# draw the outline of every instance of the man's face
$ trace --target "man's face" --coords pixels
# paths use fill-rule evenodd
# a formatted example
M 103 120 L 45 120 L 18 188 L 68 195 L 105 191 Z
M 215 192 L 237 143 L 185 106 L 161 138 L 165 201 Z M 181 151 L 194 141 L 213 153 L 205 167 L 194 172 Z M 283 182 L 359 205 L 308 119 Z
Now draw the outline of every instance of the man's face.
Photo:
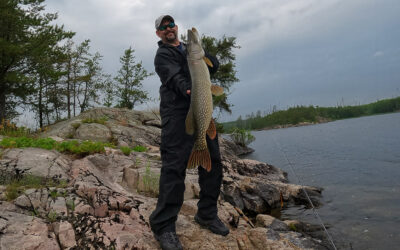
M 168 27 L 168 23 L 169 24 L 173 21 L 168 20 L 164 20 L 161 25 L 162 26 L 166 26 L 166 28 L 167 29 L 163 30 L 158 29 L 156 32 L 157 36 L 165 43 L 173 44 L 173 43 L 177 42 L 178 38 L 178 26 L 176 25 L 172 28 Z

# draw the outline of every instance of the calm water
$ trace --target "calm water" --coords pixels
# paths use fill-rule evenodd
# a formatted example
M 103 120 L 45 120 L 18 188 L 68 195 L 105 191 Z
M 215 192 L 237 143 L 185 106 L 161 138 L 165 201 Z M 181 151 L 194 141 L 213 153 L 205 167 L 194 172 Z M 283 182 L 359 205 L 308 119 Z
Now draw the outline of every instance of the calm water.
M 343 248 L 347 249 L 400 249 L 400 113 L 390 114 L 343 120 L 317 125 L 265 131 L 253 131 L 257 140 L 249 146 L 255 149 L 254 153 L 246 157 L 269 163 L 288 172 L 290 182 L 298 183 L 283 153 L 285 152 L 302 184 L 324 187 L 322 201 L 324 205 L 317 210 L 324 223 L 330 226 L 330 231 L 335 242 Z M 295 207 L 282 211 L 282 218 L 295 218 L 306 221 L 317 223 L 311 210 Z

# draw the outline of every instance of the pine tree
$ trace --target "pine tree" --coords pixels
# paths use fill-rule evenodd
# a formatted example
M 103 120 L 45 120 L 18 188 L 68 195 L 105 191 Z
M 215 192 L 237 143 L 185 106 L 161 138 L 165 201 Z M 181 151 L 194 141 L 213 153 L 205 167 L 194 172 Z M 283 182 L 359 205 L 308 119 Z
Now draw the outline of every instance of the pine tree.
M 72 37 L 73 33 L 64 31 L 62 26 L 60 27 L 50 25 L 50 22 L 58 18 L 56 14 L 43 13 L 44 9 L 43 4 L 44 0 L 2 0 L 0 3 L 0 120 L 7 118 L 9 119 L 17 115 L 16 108 L 17 103 L 23 102 L 27 102 L 27 97 L 36 91 L 35 85 L 36 81 L 32 81 L 32 78 L 28 76 L 28 73 L 32 74 L 32 69 L 39 65 L 36 56 L 44 53 L 56 43 L 68 37 Z M 40 83 L 40 78 L 37 79 Z
M 29 58 L 29 72 L 25 75 L 31 78 L 34 85 L 34 90 L 29 96 L 29 100 L 28 104 L 31 110 L 35 111 L 38 117 L 39 126 L 43 128 L 46 118 L 46 124 L 49 124 L 53 120 L 51 115 L 54 111 L 55 105 L 58 105 L 59 99 L 61 95 L 58 91 L 58 82 L 63 73 L 59 65 L 62 59 L 60 52 L 60 48 L 58 44 L 61 38 L 64 39 L 72 36 L 72 33 L 65 33 L 62 29 L 55 27 L 47 26 L 42 28 L 35 45 L 36 49 L 32 52 Z
M 100 61 L 102 57 L 97 51 L 93 56 L 86 61 L 84 67 L 84 75 L 81 79 L 81 82 L 77 86 L 77 98 L 80 108 L 80 112 L 83 112 L 95 104 L 100 104 L 99 100 L 99 96 L 102 85 L 103 78 L 102 69 L 100 65 Z
M 112 80 L 111 75 L 104 75 L 103 78 L 103 83 L 101 88 L 102 88 L 105 94 L 104 98 L 103 99 L 103 105 L 107 107 L 111 107 L 113 104 L 115 94 L 116 94 L 114 81 Z
M 134 108 L 135 104 L 140 103 L 140 104 L 150 99 L 147 92 L 142 89 L 142 81 L 146 78 L 152 75 L 152 73 L 148 73 L 146 69 L 143 67 L 141 62 L 137 63 L 135 61 L 134 51 L 131 47 L 124 51 L 124 55 L 120 57 L 121 67 L 115 79 L 117 83 L 117 96 L 119 100 L 117 107 L 132 109 Z
M 218 108 L 220 112 L 225 111 L 231 114 L 231 109 L 232 105 L 228 101 L 228 96 L 230 93 L 230 89 L 233 84 L 239 80 L 236 76 L 237 71 L 235 69 L 236 65 L 235 64 L 236 57 L 233 51 L 234 49 L 238 49 L 241 47 L 237 45 L 235 37 L 228 37 L 224 36 L 220 39 L 209 36 L 202 35 L 202 44 L 205 50 L 210 54 L 217 57 L 220 63 L 219 69 L 216 73 L 210 76 L 212 84 L 217 84 L 224 88 L 224 94 L 217 97 L 213 96 L 214 107 Z

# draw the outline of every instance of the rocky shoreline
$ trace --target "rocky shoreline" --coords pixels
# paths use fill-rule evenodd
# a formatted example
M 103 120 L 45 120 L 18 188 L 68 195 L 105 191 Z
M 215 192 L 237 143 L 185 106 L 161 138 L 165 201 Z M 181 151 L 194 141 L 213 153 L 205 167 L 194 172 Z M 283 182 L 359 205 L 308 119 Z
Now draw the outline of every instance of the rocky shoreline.
M 145 152 L 132 152 L 126 156 L 119 149 L 107 148 L 105 153 L 78 158 L 55 151 L 35 148 L 18 148 L 1 150 L 0 173 L 1 177 L 29 174 L 67 183 L 64 187 L 32 188 L 27 190 L 12 201 L 6 201 L 6 186 L 0 186 L 0 249 L 160 249 L 149 228 L 148 218 L 156 203 L 154 183 L 160 171 L 161 164 L 159 151 L 160 137 L 160 118 L 153 113 L 107 108 L 96 108 L 69 120 L 58 123 L 50 127 L 41 137 L 51 137 L 59 141 L 75 139 L 112 142 L 120 146 L 132 146 L 142 145 L 149 149 Z M 187 170 L 185 200 L 177 221 L 177 232 L 185 249 L 329 249 L 329 243 L 322 238 L 310 236 L 311 226 L 298 221 L 282 221 L 269 215 L 271 210 L 280 208 L 289 204 L 308 204 L 301 188 L 306 189 L 315 204 L 319 204 L 322 189 L 315 187 L 301 186 L 288 183 L 287 174 L 281 170 L 265 163 L 247 159 L 240 159 L 237 155 L 245 153 L 249 149 L 239 147 L 230 141 L 220 138 L 221 153 L 224 169 L 224 174 L 222 190 L 218 205 L 220 218 L 230 227 L 231 233 L 225 237 L 213 234 L 194 222 L 199 192 L 197 170 Z M 83 122 L 89 118 L 93 121 L 97 119 L 106 118 L 104 123 Z M 313 227 L 317 231 L 322 229 Z
M 255 129 L 256 131 L 269 130 L 285 128 L 295 127 L 299 127 L 312 125 L 316 125 L 318 124 L 331 122 L 336 120 L 320 117 L 317 118 L 319 119 L 315 122 L 301 122 L 296 124 L 292 124 L 276 125 L 263 128 L 259 129 Z

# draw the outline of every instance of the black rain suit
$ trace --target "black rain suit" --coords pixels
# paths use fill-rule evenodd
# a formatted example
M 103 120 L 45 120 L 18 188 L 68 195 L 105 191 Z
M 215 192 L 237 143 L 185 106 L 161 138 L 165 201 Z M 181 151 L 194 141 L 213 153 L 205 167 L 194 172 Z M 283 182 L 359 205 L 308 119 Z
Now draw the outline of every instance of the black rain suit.
M 160 106 L 160 113 L 162 121 L 161 142 L 161 148 L 160 146 L 162 165 L 159 186 L 159 195 L 156 209 L 153 212 L 150 217 L 150 224 L 153 232 L 159 234 L 169 231 L 175 231 L 175 223 L 184 199 L 186 167 L 194 142 L 194 137 L 186 134 L 185 129 L 185 120 L 190 104 L 190 96 L 186 91 L 191 89 L 191 82 L 189 69 L 186 56 L 186 49 L 181 49 L 158 41 L 159 47 L 156 54 L 154 62 L 156 72 L 159 76 L 161 81 L 160 92 L 161 99 Z M 211 158 L 212 164 L 212 169 L 209 173 L 202 167 L 198 167 L 200 191 L 200 199 L 198 203 L 198 215 L 204 219 L 214 219 L 217 215 L 217 202 L 220 191 L 222 179 L 222 167 L 218 141 L 218 135 L 214 140 L 210 140 L 207 135 L 207 143 Z M 216 58 L 206 54 L 213 64 L 213 68 L 209 67 L 210 73 L 214 73 L 218 69 L 219 63 Z

